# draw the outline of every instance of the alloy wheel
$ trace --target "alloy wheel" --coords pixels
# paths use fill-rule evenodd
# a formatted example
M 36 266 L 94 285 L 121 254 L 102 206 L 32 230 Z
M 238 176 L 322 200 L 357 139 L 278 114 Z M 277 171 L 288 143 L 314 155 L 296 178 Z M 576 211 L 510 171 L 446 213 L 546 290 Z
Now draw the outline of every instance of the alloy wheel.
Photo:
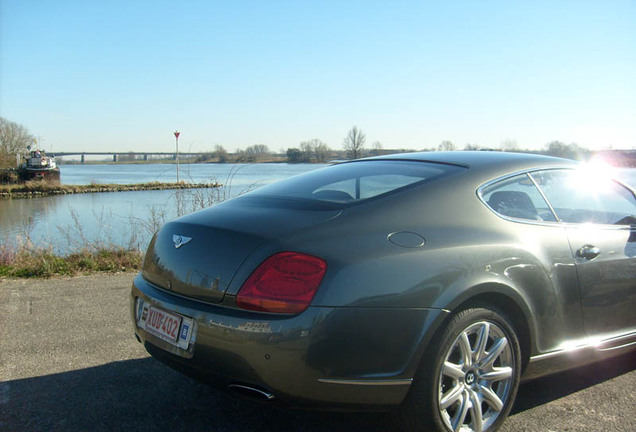
M 463 330 L 451 345 L 446 354 L 439 376 L 438 405 L 441 418 L 446 427 L 453 431 L 474 431 L 479 432 L 489 430 L 499 417 L 510 396 L 515 379 L 515 357 L 505 332 L 499 325 L 489 321 L 480 321 L 472 324 Z

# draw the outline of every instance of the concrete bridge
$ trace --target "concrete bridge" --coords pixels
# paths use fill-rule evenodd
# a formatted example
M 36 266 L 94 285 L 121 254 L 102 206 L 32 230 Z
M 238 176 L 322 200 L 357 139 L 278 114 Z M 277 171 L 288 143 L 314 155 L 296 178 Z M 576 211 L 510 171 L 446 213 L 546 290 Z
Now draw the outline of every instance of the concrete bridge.
M 74 156 L 80 156 L 81 160 L 81 164 L 85 162 L 85 156 L 112 156 L 113 162 L 118 162 L 120 155 L 131 156 L 141 156 L 144 161 L 148 160 L 149 155 L 156 156 L 168 156 L 175 160 L 178 158 L 176 152 L 132 152 L 128 151 L 126 152 L 51 152 L 55 157 Z M 190 152 L 179 152 L 179 157 L 188 157 L 204 155 L 209 153 L 198 152 L 194 153 Z

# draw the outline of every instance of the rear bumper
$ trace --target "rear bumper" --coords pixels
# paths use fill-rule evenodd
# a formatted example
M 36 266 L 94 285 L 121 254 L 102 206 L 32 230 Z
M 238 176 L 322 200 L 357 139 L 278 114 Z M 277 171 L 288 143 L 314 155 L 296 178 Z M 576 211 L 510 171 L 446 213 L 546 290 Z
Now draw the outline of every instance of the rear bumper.
M 374 406 L 390 408 L 400 404 L 407 394 L 429 331 L 438 322 L 446 316 L 444 311 L 432 309 L 400 309 L 311 307 L 301 314 L 292 317 L 251 312 L 192 301 L 156 288 L 138 275 L 133 284 L 131 295 L 131 310 L 136 334 L 153 357 L 186 374 L 221 388 L 227 388 L 232 384 L 247 385 L 273 394 L 280 400 L 297 405 L 328 406 L 350 408 Z M 155 306 L 195 319 L 195 338 L 187 350 L 175 347 L 138 327 L 136 321 L 135 303 L 138 297 Z

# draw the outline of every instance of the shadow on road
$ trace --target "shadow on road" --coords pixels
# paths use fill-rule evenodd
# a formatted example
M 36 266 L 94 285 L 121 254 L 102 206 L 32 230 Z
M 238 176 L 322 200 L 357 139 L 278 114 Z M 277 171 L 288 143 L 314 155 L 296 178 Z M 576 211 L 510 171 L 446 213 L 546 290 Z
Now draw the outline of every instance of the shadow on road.
M 517 399 L 511 413 L 513 415 L 553 401 L 588 388 L 630 372 L 636 369 L 636 351 L 623 356 L 546 377 L 520 385 Z
M 254 432 L 285 431 L 332 432 L 358 430 L 377 432 L 387 429 L 382 425 L 386 415 L 370 413 L 338 413 L 291 410 L 261 405 L 242 400 L 199 383 L 172 370 L 152 358 L 111 363 L 97 367 L 38 377 L 0 383 L 0 431 L 42 431 L 46 430 L 81 431 L 132 430 L 136 431 L 173 430 L 233 432 L 244 431 Z
M 69 431 L 92 430 L 133 430 L 138 431 L 161 430 L 176 430 L 230 432 L 245 431 L 253 432 L 286 431 L 331 432 L 362 430 L 366 432 L 378 432 L 387 430 L 387 414 L 313 412 L 264 406 L 241 400 L 185 377 L 150 358 L 111 363 L 97 367 L 38 377 L 0 383 L 0 429 L 7 431 L 28 430 L 60 430 Z M 636 368 L 636 356 L 630 355 L 609 362 L 575 370 L 522 385 L 512 413 L 519 413 L 624 374 Z

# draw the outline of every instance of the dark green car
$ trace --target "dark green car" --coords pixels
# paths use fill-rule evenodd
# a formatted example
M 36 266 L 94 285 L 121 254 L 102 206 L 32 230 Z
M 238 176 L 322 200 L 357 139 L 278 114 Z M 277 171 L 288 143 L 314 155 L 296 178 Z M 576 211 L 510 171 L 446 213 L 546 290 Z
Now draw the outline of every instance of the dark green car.
M 633 191 L 595 169 L 561 159 L 532 155 L 492 152 L 442 152 L 392 155 L 337 164 L 273 184 L 166 224 L 152 239 L 143 268 L 133 283 L 131 306 L 136 335 L 152 356 L 193 377 L 253 398 L 311 407 L 392 410 L 404 430 L 457 430 L 493 431 L 501 425 L 511 408 L 521 379 L 531 379 L 616 355 L 636 347 L 636 199 Z

